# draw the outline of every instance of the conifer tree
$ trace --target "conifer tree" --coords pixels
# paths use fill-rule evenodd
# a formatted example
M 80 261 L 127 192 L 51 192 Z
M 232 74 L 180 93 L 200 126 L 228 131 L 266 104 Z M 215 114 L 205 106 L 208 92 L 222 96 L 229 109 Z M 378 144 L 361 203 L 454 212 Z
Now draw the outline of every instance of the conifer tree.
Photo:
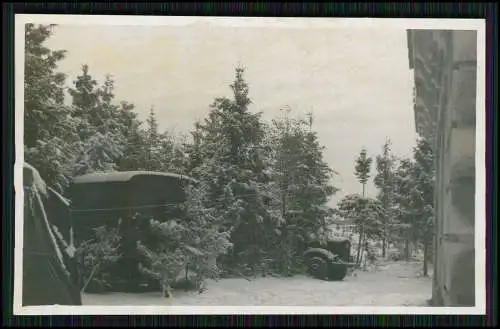
M 206 183 L 208 196 L 205 207 L 217 209 L 223 222 L 223 227 L 231 231 L 231 239 L 233 246 L 230 259 L 227 260 L 228 266 L 233 267 L 239 265 L 247 268 L 251 271 L 258 271 L 265 260 L 266 230 L 274 225 L 275 217 L 265 205 L 266 177 L 263 164 L 266 156 L 263 148 L 264 130 L 259 113 L 253 113 L 248 109 L 251 102 L 248 96 L 249 88 L 244 78 L 244 68 L 238 67 L 235 73 L 235 79 L 231 86 L 233 93 L 233 98 L 217 98 L 211 106 L 210 113 L 203 123 L 196 125 L 193 135 L 197 152 L 192 147 L 190 153 L 191 164 L 196 164 L 191 172 L 194 177 Z
M 75 160 L 74 171 L 75 175 L 98 171 L 107 171 L 116 169 L 116 164 L 119 158 L 122 156 L 125 145 L 125 139 L 119 116 L 121 113 L 118 106 L 112 103 L 114 96 L 113 92 L 114 88 L 114 82 L 108 74 L 102 86 L 98 86 L 98 82 L 90 75 L 88 65 L 83 65 L 81 75 L 77 76 L 73 83 L 74 87 L 69 89 L 69 93 L 72 97 L 73 111 L 73 116 L 78 122 L 78 131 L 81 142 L 80 150 Z
M 391 152 L 391 143 L 389 139 L 384 143 L 382 154 L 376 157 L 376 165 L 377 173 L 374 179 L 374 183 L 379 190 L 379 193 L 377 197 L 381 203 L 384 210 L 383 211 L 381 219 L 383 227 L 382 230 L 382 256 L 385 257 L 388 245 L 390 239 L 390 235 L 394 217 L 393 210 L 393 199 L 394 179 L 393 181 L 395 159 Z
M 367 151 L 363 148 L 360 153 L 356 160 L 355 171 L 355 175 L 360 183 L 362 184 L 362 194 L 363 200 L 366 196 L 366 185 L 370 177 L 370 172 L 372 160 L 371 158 L 367 156 Z M 363 218 L 360 218 L 358 222 L 360 226 L 358 229 L 359 235 L 357 250 L 356 263 L 359 264 L 362 258 L 362 253 L 365 237 L 365 224 Z
M 288 116 L 290 110 L 282 110 L 282 117 L 274 120 L 270 133 L 271 163 L 270 170 L 272 181 L 275 185 L 274 193 L 278 196 L 271 199 L 278 201 L 280 208 L 281 221 L 278 229 L 281 255 L 280 259 L 281 271 L 286 274 L 300 261 L 303 248 L 313 239 L 324 239 L 328 228 L 328 220 L 331 215 L 332 211 L 327 205 L 329 198 L 336 192 L 336 188 L 330 184 L 330 179 L 333 172 L 324 161 L 322 152 L 323 150 L 312 127 L 313 118 L 311 113 L 306 119 L 293 119 Z
M 54 51 L 46 47 L 45 43 L 52 35 L 55 25 L 46 26 L 42 25 L 26 24 L 25 35 L 25 70 L 24 93 L 24 141 L 25 161 L 36 167 L 42 177 L 49 185 L 62 192 L 67 185 L 72 169 L 71 162 L 79 146 L 79 140 L 77 132 L 77 124 L 70 115 L 71 111 L 64 103 L 64 91 L 65 75 L 57 71 L 57 65 L 64 57 L 66 52 L 62 50 Z

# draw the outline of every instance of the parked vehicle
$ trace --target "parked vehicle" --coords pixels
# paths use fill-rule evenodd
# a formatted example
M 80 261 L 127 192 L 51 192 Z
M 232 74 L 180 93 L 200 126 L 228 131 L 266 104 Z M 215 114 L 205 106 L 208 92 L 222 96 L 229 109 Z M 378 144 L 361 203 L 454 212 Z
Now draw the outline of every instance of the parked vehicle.
M 44 182 L 35 168 L 25 162 L 23 169 L 24 205 L 23 232 L 24 230 L 23 248 L 22 306 L 56 305 L 81 305 L 82 301 L 77 282 L 76 266 L 72 241 L 71 219 L 68 201 Z
M 156 283 L 139 272 L 139 265 L 141 258 L 136 247 L 139 240 L 147 245 L 155 244 L 147 227 L 150 219 L 163 221 L 173 217 L 182 218 L 182 206 L 185 200 L 185 187 L 196 182 L 190 177 L 168 173 L 141 171 L 127 171 L 123 172 L 93 173 L 80 176 L 73 179 L 68 191 L 68 195 L 71 200 L 71 210 L 74 226 L 75 241 L 77 246 L 84 241 L 92 238 L 93 229 L 102 226 L 113 228 L 118 228 L 118 232 L 121 237 L 120 248 L 122 256 L 116 265 L 108 269 L 111 276 L 112 286 L 109 290 L 130 291 L 138 290 L 141 286 L 148 286 L 153 290 Z
M 324 245 L 317 241 L 312 242 L 308 245 L 308 249 L 304 253 L 304 260 L 309 274 L 317 279 L 335 281 L 341 281 L 346 277 L 348 269 L 356 264 L 351 262 L 350 249 L 351 251 L 351 242 L 347 239 L 339 239 L 337 240 L 330 240 Z

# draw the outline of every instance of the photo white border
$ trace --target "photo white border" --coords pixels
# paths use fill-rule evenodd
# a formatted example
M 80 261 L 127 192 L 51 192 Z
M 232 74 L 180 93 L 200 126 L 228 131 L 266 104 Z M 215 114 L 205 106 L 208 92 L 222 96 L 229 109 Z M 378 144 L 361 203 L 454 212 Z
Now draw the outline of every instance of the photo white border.
M 26 23 L 45 24 L 139 26 L 183 26 L 198 23 L 232 27 L 271 27 L 288 28 L 377 29 L 432 29 L 455 30 L 477 30 L 477 51 L 476 148 L 476 191 L 485 191 L 485 29 L 485 20 L 479 19 L 390 19 L 368 18 L 294 18 L 220 17 L 154 16 L 48 15 L 33 14 L 15 15 L 15 133 L 16 156 L 14 170 L 14 185 L 16 193 L 15 206 L 14 293 L 14 315 L 77 315 L 108 314 L 112 315 L 223 314 L 424 314 L 464 315 L 485 314 L 486 308 L 485 251 L 485 231 L 486 227 L 485 194 L 476 192 L 475 207 L 475 261 L 476 307 L 347 307 L 249 306 L 56 306 L 37 306 L 23 307 L 21 302 L 22 296 L 23 195 L 23 182 L 24 144 L 23 140 L 24 122 L 24 29 Z

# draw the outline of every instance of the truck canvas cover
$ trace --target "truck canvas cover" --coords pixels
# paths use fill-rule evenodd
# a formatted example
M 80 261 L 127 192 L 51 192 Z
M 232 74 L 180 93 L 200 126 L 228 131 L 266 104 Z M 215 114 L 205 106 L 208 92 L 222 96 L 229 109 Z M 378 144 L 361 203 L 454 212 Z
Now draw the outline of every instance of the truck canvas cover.
M 82 305 L 81 295 L 76 282 L 77 278 L 72 237 L 71 220 L 68 201 L 44 183 L 36 169 L 25 163 L 23 170 L 24 204 L 23 278 L 22 291 L 22 306 L 53 305 Z

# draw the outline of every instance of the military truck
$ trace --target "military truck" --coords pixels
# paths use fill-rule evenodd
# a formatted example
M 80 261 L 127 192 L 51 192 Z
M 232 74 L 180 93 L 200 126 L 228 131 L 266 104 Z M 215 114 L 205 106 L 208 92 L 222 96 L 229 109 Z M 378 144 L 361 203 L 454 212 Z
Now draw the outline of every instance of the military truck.
M 183 206 L 185 199 L 185 187 L 197 182 L 189 177 L 170 173 L 141 171 L 126 171 L 122 172 L 93 173 L 80 176 L 74 178 L 68 190 L 68 195 L 71 202 L 71 212 L 74 228 L 75 242 L 77 246 L 84 241 L 92 238 L 93 230 L 98 227 L 104 226 L 118 229 L 121 239 L 119 252 L 123 255 L 117 264 L 108 269 L 112 286 L 108 290 L 119 291 L 137 291 L 142 286 L 150 286 L 150 289 L 155 289 L 155 283 L 144 276 L 139 270 L 139 265 L 141 258 L 137 250 L 137 241 L 146 242 L 149 247 L 153 246 L 155 242 L 154 237 L 148 229 L 151 218 L 161 221 L 171 218 L 182 218 Z M 82 289 L 85 284 L 82 277 Z
M 308 247 L 303 256 L 307 269 L 307 271 L 311 276 L 321 280 L 336 281 L 342 281 L 346 276 L 349 268 L 355 266 L 350 255 L 351 249 L 351 242 L 347 239 L 332 239 L 323 244 L 318 241 L 314 241 L 308 245 Z

